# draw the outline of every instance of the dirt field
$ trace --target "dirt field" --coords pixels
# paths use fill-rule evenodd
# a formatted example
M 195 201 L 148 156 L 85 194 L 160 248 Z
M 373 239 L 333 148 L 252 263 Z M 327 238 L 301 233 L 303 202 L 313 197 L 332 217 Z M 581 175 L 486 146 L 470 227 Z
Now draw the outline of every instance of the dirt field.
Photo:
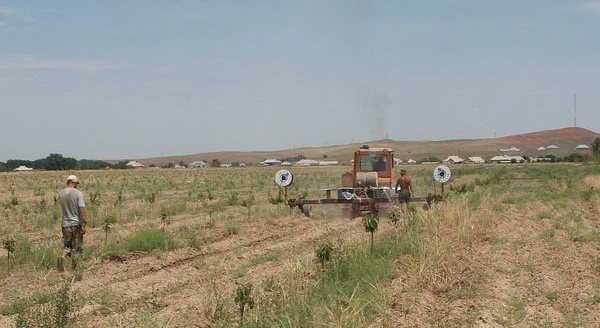
M 415 204 L 413 211 L 395 224 L 385 214 L 380 217 L 374 251 L 369 251 L 367 234 L 361 219 L 348 220 L 342 208 L 316 206 L 310 219 L 282 204 L 272 178 L 277 168 L 174 170 L 155 169 L 79 172 L 90 218 L 80 270 L 58 274 L 54 267 L 61 248 L 59 217 L 54 198 L 67 173 L 45 172 L 0 175 L 1 241 L 15 241 L 9 273 L 7 246 L 0 251 L 0 327 L 25 327 L 52 321 L 57 308 L 69 308 L 66 325 L 81 327 L 239 327 L 239 306 L 235 293 L 250 285 L 253 306 L 245 311 L 243 327 L 600 327 L 600 167 L 596 165 L 517 165 L 513 166 L 457 166 L 448 201 L 426 212 Z M 289 195 L 319 196 L 321 188 L 338 185 L 344 167 L 294 169 L 297 181 Z M 418 196 L 431 192 L 431 166 L 406 167 L 413 176 Z M 327 241 L 331 246 L 331 259 L 321 266 L 314 251 Z M 67 297 L 57 292 L 68 282 Z

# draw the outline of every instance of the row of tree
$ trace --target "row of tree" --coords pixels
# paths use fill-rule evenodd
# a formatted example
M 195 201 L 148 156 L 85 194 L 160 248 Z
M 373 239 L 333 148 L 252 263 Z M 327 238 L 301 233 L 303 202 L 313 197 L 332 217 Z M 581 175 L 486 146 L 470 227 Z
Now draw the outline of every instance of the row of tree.
M 21 160 L 17 159 L 4 162 L 0 162 L 0 171 L 11 171 L 20 166 L 24 166 L 38 170 L 78 170 L 101 169 L 108 167 L 115 167 L 118 165 L 112 165 L 107 162 L 96 160 L 90 160 L 84 159 L 78 160 L 74 158 L 66 157 L 60 154 L 51 154 L 45 158 L 36 160 Z

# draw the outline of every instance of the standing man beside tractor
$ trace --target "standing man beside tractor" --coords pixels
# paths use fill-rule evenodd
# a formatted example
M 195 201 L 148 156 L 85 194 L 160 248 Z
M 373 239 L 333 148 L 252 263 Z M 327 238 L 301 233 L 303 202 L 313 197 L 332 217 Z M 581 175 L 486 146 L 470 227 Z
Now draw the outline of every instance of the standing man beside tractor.
M 62 230 L 64 247 L 62 257 L 58 258 L 57 269 L 60 273 L 64 271 L 64 257 L 70 257 L 73 271 L 77 269 L 77 257 L 82 254 L 83 236 L 86 232 L 86 218 L 85 203 L 83 193 L 77 189 L 79 185 L 79 179 L 73 175 L 67 176 L 67 187 L 62 190 L 59 194 L 59 204 L 62 215 Z
M 403 168 L 400 172 L 400 176 L 397 180 L 395 190 L 398 193 L 398 197 L 403 214 L 406 214 L 408 210 L 408 204 L 411 198 L 414 194 L 411 178 L 407 175 L 407 171 Z M 400 189 L 397 188 L 400 187 Z

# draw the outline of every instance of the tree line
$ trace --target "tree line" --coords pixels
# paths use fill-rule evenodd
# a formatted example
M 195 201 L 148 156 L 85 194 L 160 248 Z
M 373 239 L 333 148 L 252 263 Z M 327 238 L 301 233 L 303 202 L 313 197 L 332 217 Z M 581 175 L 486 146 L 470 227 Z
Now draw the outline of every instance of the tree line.
M 120 163 L 113 165 L 107 162 L 99 160 L 92 160 L 84 159 L 78 160 L 74 158 L 65 157 L 61 154 L 50 154 L 45 158 L 34 160 L 28 160 L 12 159 L 5 162 L 0 162 L 0 171 L 11 171 L 20 166 L 24 166 L 38 170 L 80 170 L 103 169 L 108 167 L 113 168 L 118 168 L 123 165 Z

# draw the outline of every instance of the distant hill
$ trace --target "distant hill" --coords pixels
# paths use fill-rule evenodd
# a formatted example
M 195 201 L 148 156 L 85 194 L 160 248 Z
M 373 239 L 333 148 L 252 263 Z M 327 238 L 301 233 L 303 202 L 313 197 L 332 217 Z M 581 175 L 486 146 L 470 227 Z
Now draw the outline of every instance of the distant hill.
M 147 165 L 161 165 L 171 162 L 203 160 L 209 161 L 213 159 L 218 159 L 222 162 L 230 162 L 237 161 L 251 163 L 256 163 L 268 158 L 276 158 L 280 159 L 289 158 L 299 155 L 312 159 L 321 159 L 327 156 L 327 158 L 347 162 L 351 159 L 353 152 L 363 144 L 368 144 L 373 147 L 388 147 L 394 149 L 396 157 L 406 160 L 410 158 L 417 160 L 428 157 L 434 156 L 442 159 L 450 155 L 458 155 L 462 157 L 477 156 L 490 157 L 501 154 L 500 149 L 505 148 L 518 147 L 523 155 L 536 156 L 547 154 L 553 154 L 563 156 L 573 153 L 576 146 L 580 144 L 590 144 L 600 134 L 584 128 L 563 128 L 561 129 L 550 130 L 493 138 L 432 141 L 398 141 L 389 139 L 358 143 L 317 147 L 307 147 L 270 151 L 254 151 L 246 152 L 236 151 L 201 153 L 197 154 L 138 159 L 137 160 Z M 537 151 L 538 147 L 552 145 L 557 145 L 561 149 L 542 152 Z

